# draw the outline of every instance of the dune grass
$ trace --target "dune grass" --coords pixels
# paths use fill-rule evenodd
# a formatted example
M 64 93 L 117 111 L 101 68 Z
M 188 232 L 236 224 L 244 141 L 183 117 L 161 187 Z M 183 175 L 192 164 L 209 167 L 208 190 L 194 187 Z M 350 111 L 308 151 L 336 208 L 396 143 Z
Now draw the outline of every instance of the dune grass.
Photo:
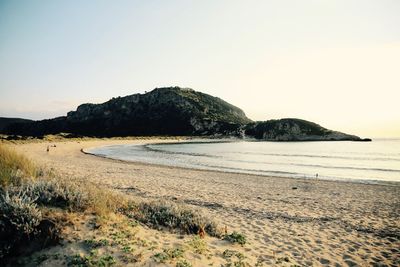
M 67 214 L 71 212 L 81 213 L 88 211 L 98 216 L 100 222 L 110 214 L 120 209 L 126 201 L 118 194 L 80 180 L 59 177 L 53 173 L 45 173 L 26 157 L 16 152 L 7 145 L 0 143 L 0 260 L 14 253 L 20 247 L 26 245 L 24 240 L 34 241 L 41 237 L 49 232 L 58 232 L 53 230 L 60 227 L 54 219 L 52 208 Z M 57 240 L 59 236 L 52 236 L 51 238 Z M 47 229 L 50 227 L 55 229 Z
M 29 159 L 22 155 L 17 153 L 11 148 L 4 144 L 0 143 L 0 186 L 4 188 L 10 185 L 20 185 L 23 181 L 23 180 L 35 178 L 38 174 L 38 170 L 35 166 Z
M 129 201 L 127 197 L 121 193 L 102 187 L 97 184 L 86 181 L 58 175 L 52 172 L 43 171 L 27 158 L 15 151 L 8 145 L 0 142 L 0 261 L 12 255 L 17 255 L 16 251 L 20 250 L 29 243 L 42 238 L 48 239 L 47 233 L 53 232 L 60 236 L 52 236 L 51 240 L 59 240 L 61 235 L 59 230 L 62 226 L 57 218 L 61 212 L 67 220 L 71 213 L 79 215 L 90 214 L 96 216 L 96 223 L 100 225 L 116 215 L 135 221 L 139 221 L 156 229 L 166 228 L 186 234 L 196 234 L 207 233 L 212 236 L 221 237 L 221 232 L 216 222 L 203 214 L 199 211 L 170 201 L 164 201 L 144 202 L 140 203 Z

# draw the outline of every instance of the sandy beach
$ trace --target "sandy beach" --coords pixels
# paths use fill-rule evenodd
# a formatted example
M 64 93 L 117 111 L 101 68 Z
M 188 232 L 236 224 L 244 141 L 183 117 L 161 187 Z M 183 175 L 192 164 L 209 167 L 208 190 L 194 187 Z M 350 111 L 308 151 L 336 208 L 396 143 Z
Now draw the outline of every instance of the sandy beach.
M 65 177 L 72 177 L 86 180 L 112 189 L 138 200 L 166 199 L 191 206 L 211 215 L 230 231 L 243 232 L 249 241 L 242 247 L 238 246 L 233 249 L 243 252 L 249 265 L 254 266 L 258 262 L 268 266 L 298 265 L 303 266 L 400 266 L 400 185 L 374 185 L 357 183 L 283 178 L 187 169 L 138 163 L 131 163 L 102 158 L 82 153 L 81 149 L 114 144 L 161 142 L 157 139 L 149 140 L 116 140 L 70 141 L 31 143 L 15 145 L 16 150 L 27 156 L 37 163 Z M 220 256 L 230 246 L 224 242 L 215 238 L 207 237 L 209 257 L 193 254 L 189 259 L 194 266 L 221 266 L 224 262 Z M 143 237 L 152 242 L 157 243 L 160 248 L 171 245 L 183 238 L 178 235 L 144 228 Z M 155 263 L 144 261 L 134 266 L 149 266 Z M 55 145 L 50 151 L 46 152 L 47 145 Z

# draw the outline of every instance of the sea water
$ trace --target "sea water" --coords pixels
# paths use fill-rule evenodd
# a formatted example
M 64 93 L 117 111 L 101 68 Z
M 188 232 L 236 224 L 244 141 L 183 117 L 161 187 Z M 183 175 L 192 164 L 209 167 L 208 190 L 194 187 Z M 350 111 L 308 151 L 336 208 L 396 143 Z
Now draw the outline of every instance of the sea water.
M 351 180 L 363 182 L 400 182 L 400 139 L 377 139 L 370 142 L 333 141 L 325 142 L 279 142 L 224 140 L 223 141 L 207 140 L 171 143 L 139 145 L 116 145 L 89 149 L 87 152 L 97 155 L 114 159 L 172 166 L 201 169 L 282 177 L 340 180 Z

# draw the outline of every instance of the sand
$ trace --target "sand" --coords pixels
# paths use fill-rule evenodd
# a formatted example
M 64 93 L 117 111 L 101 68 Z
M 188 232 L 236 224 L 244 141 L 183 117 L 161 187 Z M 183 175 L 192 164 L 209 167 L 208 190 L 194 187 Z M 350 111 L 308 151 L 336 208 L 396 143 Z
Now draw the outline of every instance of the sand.
M 339 182 L 304 179 L 291 179 L 178 168 L 137 163 L 130 163 L 102 158 L 82 153 L 80 149 L 115 144 L 160 142 L 153 138 L 152 140 L 102 140 L 79 142 L 32 143 L 17 145 L 16 149 L 22 152 L 39 164 L 53 170 L 66 177 L 82 178 L 107 187 L 138 199 L 160 199 L 164 198 L 183 203 L 210 214 L 230 231 L 237 231 L 245 234 L 248 240 L 247 245 L 233 247 L 225 242 L 214 238 L 207 237 L 209 257 L 194 254 L 189 258 L 194 266 L 220 266 L 226 262 L 219 256 L 228 248 L 242 252 L 250 266 L 255 266 L 257 262 L 270 266 L 294 265 L 309 266 L 400 266 L 400 185 L 372 185 L 348 182 Z M 145 238 L 156 244 L 161 248 L 172 244 L 183 238 L 170 233 L 143 228 Z M 151 266 L 155 263 L 146 260 L 134 266 Z M 46 149 L 48 144 L 54 145 L 47 154 Z

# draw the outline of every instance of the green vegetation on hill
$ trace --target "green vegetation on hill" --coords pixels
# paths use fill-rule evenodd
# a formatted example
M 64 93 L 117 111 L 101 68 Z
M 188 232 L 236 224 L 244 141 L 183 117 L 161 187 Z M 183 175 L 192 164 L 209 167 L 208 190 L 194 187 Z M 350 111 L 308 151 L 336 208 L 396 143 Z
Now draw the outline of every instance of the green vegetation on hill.
M 212 135 L 217 134 L 226 135 L 233 134 L 239 126 L 251 122 L 242 110 L 216 97 L 189 89 L 176 87 L 169 87 L 165 88 L 157 88 L 150 92 L 143 94 L 136 94 L 123 97 L 114 98 L 102 104 L 82 104 L 74 111 L 69 112 L 66 117 L 62 117 L 23 124 L 15 124 L 8 127 L 6 132 L 11 134 L 41 136 L 47 134 L 55 134 L 61 132 L 66 132 L 89 136 L 127 136 L 150 135 Z
M 10 125 L 20 123 L 27 123 L 32 122 L 32 120 L 17 118 L 10 118 L 0 117 L 0 132 L 5 130 Z
M 290 130 L 299 134 L 322 136 L 333 132 L 315 123 L 304 120 L 293 118 L 284 118 L 286 119 L 275 120 L 271 120 L 260 122 L 256 122 L 246 125 L 246 134 L 253 136 L 258 139 L 262 139 L 265 133 L 273 132 L 277 136 L 288 134 Z
M 157 88 L 145 94 L 135 94 L 123 97 L 118 97 L 101 104 L 82 104 L 74 111 L 69 112 L 66 117 L 60 117 L 48 120 L 23 122 L 8 124 L 0 132 L 12 135 L 33 136 L 39 137 L 50 134 L 69 133 L 73 136 L 109 137 L 170 135 L 175 136 L 219 136 L 250 137 L 263 140 L 284 141 L 309 141 L 352 140 L 361 141 L 359 137 L 326 129 L 315 123 L 299 119 L 292 118 L 254 122 L 249 119 L 242 110 L 219 98 L 187 88 L 173 87 Z
M 329 130 L 315 123 L 309 121 L 293 118 L 284 118 L 286 119 L 264 121 L 260 122 L 255 122 L 247 124 L 244 128 L 245 135 L 264 140 L 277 141 L 334 141 L 348 140 L 361 141 L 359 137 Z

